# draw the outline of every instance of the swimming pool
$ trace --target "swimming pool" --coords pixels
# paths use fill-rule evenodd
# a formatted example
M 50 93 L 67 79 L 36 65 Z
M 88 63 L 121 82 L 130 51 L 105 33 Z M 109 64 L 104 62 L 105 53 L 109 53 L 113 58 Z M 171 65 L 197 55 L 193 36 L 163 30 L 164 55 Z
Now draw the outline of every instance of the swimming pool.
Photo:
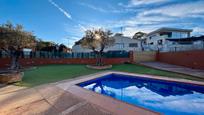
M 113 73 L 115 74 L 110 74 L 94 79 L 83 82 L 78 84 L 79 86 L 92 91 L 123 101 L 133 105 L 139 106 L 145 108 L 168 115 L 178 115 L 182 114 L 189 115 L 203 115 L 204 113 L 204 86 L 190 84 L 184 83 L 167 81 L 141 77 L 126 75 L 121 74 L 117 74 Z

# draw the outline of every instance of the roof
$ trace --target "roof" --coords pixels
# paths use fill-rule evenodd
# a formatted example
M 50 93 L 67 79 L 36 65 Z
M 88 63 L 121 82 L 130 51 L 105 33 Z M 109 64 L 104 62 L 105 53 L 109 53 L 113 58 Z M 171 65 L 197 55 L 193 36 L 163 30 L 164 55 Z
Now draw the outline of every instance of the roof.
M 162 27 L 164 28 L 160 28 L 147 34 L 148 36 L 155 33 L 162 32 L 169 32 L 173 31 L 182 32 L 191 32 L 194 30 L 190 29 L 182 29 L 176 28 L 172 28 Z
M 171 38 L 172 39 L 167 39 L 165 40 L 172 41 L 193 41 L 204 40 L 204 36 L 199 36 L 201 37 L 194 37 L 184 38 L 180 39 L 182 38 L 177 38 L 173 39 Z

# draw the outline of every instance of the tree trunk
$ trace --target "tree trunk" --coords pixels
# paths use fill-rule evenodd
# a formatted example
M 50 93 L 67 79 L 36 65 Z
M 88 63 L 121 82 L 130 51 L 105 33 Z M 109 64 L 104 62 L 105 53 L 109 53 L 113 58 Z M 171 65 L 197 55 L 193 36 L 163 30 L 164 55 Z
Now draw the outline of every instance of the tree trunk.
M 97 60 L 96 65 L 99 66 L 100 66 L 100 55 L 98 51 L 97 54 Z
M 19 59 L 19 52 L 17 50 L 13 50 L 12 52 L 11 50 L 11 62 L 10 69 L 14 70 L 18 70 L 20 68 Z
M 96 66 L 102 66 L 103 65 L 102 61 L 102 57 L 103 51 L 102 50 L 100 51 L 93 50 L 94 54 L 95 52 L 96 58 Z
M 102 54 L 104 53 L 100 52 L 99 53 L 99 66 L 102 66 L 103 65 L 102 60 Z

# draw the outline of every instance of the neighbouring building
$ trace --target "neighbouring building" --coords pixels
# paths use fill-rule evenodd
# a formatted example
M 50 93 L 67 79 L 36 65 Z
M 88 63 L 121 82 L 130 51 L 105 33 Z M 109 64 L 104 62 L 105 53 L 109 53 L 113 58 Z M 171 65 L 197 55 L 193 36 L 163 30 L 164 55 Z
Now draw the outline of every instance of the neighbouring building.
M 196 37 L 192 37 L 190 33 L 194 30 L 188 29 L 168 28 L 161 28 L 154 31 L 144 35 L 141 39 L 133 39 L 129 37 L 126 37 L 121 34 L 117 33 L 112 37 L 116 40 L 115 41 L 114 45 L 104 50 L 105 52 L 108 51 L 159 51 L 163 52 L 180 51 L 204 49 L 204 36 Z M 74 46 L 72 48 L 72 52 L 92 52 L 92 50 L 81 47 L 80 43 L 78 43 L 76 42 Z
M 115 41 L 113 45 L 114 46 L 109 47 L 104 50 L 105 52 L 110 51 L 140 51 L 141 49 L 140 40 L 136 40 L 129 37 L 122 36 L 124 35 L 122 34 L 116 33 L 118 34 L 116 34 L 112 37 L 116 40 Z M 72 52 L 92 52 L 92 50 L 84 48 L 79 44 L 81 43 L 77 44 L 79 43 L 75 44 L 72 48 Z
M 164 52 L 173 51 L 182 51 L 187 50 L 200 49 L 204 49 L 204 36 L 198 37 L 191 37 L 191 32 L 194 31 L 190 29 L 186 29 L 170 28 L 161 28 L 147 34 L 146 39 L 144 43 L 145 48 L 143 48 L 147 51 L 160 51 Z

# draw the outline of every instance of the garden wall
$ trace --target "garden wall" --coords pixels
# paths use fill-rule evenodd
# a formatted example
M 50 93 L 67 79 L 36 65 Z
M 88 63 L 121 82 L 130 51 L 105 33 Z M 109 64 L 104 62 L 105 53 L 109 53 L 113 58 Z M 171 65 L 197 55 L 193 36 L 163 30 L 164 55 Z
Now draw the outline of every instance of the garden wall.
M 137 63 L 143 62 L 156 61 L 156 52 L 152 51 L 147 51 L 143 52 L 133 52 L 133 61 Z
M 23 66 L 28 66 L 39 65 L 56 64 L 94 64 L 96 63 L 96 59 L 92 58 L 74 58 L 60 59 L 38 58 L 28 59 L 30 58 L 24 58 L 20 59 L 20 64 Z M 103 61 L 105 64 L 121 64 L 127 62 L 131 62 L 131 58 L 104 58 Z M 4 68 L 9 67 L 10 63 L 10 59 L 8 58 L 1 58 L 0 61 L 0 68 Z
M 161 53 L 157 53 L 157 61 L 163 62 L 171 64 L 183 66 L 197 69 L 204 69 L 204 50 L 197 50 L 195 51 L 191 51 L 175 52 L 169 52 Z

